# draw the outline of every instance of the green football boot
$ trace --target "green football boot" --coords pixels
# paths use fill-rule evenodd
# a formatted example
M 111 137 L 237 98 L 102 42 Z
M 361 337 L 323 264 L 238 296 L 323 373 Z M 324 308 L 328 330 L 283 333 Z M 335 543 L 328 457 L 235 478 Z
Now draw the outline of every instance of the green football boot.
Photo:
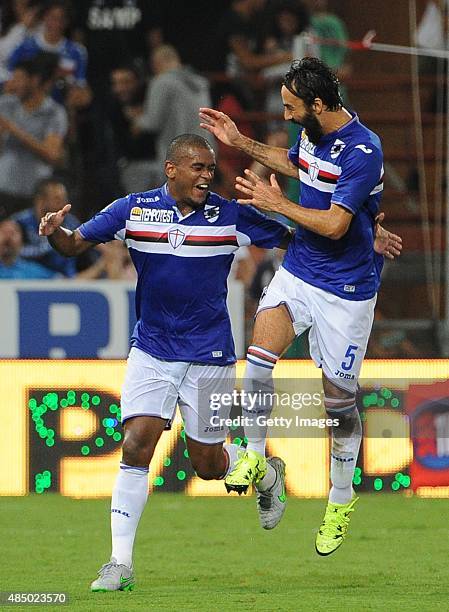
M 96 592 L 119 591 L 132 591 L 135 585 L 133 571 L 132 569 L 122 564 L 117 564 L 117 563 L 115 558 L 111 558 L 110 562 L 103 565 L 98 572 L 98 577 L 91 585 L 91 591 Z
M 255 484 L 264 477 L 267 471 L 267 461 L 265 457 L 255 451 L 247 450 L 240 457 L 236 463 L 235 467 L 225 479 L 225 485 L 227 492 L 236 491 L 239 495 L 247 492 L 249 486 L 254 483 Z
M 354 506 L 359 498 L 355 497 L 347 504 L 336 504 L 328 502 L 323 521 L 316 536 L 316 541 L 315 545 L 317 553 L 322 556 L 328 556 L 339 548 L 343 542 L 346 536 L 350 520 L 350 515 L 354 510 Z
M 268 530 L 275 528 L 281 520 L 285 510 L 287 500 L 285 482 L 285 462 L 278 457 L 271 457 L 266 460 L 273 468 L 276 473 L 276 480 L 272 486 L 264 491 L 259 491 L 256 484 L 256 490 L 257 506 L 261 527 Z

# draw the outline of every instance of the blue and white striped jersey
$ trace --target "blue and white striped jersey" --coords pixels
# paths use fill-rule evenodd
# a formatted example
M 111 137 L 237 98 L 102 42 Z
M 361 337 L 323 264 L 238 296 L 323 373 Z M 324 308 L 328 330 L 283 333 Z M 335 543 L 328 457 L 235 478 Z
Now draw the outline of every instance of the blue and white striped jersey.
M 377 135 L 360 123 L 357 115 L 352 114 L 352 119 L 340 129 L 322 137 L 317 147 L 309 141 L 304 130 L 300 132 L 297 141 L 288 154 L 291 161 L 298 167 L 301 186 L 301 206 L 322 210 L 330 209 L 331 201 L 349 210 L 354 215 L 348 231 L 340 240 L 332 240 L 305 229 L 299 226 L 285 256 L 283 265 L 288 271 L 310 284 L 348 300 L 365 300 L 374 296 L 379 287 L 383 258 L 373 251 L 375 217 L 378 213 L 383 184 L 383 155 L 380 141 Z
M 209 193 L 204 207 L 182 216 L 165 186 L 143 193 L 134 193 L 115 201 L 78 228 L 83 239 L 96 243 L 107 242 L 117 237 L 125 239 L 138 275 L 136 291 L 136 306 L 137 322 L 132 338 L 132 345 L 159 359 L 225 365 L 236 362 L 229 315 L 226 304 L 227 292 L 227 279 L 235 251 L 241 246 L 252 244 L 269 249 L 278 246 L 288 230 L 284 225 L 265 216 L 252 207 L 239 205 L 235 200 L 229 201 L 214 193 Z

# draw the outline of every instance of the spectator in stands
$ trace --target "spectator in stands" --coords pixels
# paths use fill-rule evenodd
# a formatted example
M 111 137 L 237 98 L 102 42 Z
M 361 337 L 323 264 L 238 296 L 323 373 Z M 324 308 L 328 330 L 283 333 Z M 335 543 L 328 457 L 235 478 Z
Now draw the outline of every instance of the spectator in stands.
M 22 43 L 27 36 L 31 36 L 35 33 L 38 23 L 38 19 L 40 6 L 40 2 L 35 0 L 5 0 L 1 10 L 0 39 L 0 84 L 8 80 L 8 59 L 14 49 Z
M 311 18 L 311 25 L 317 37 L 322 40 L 326 39 L 340 42 L 343 44 L 320 43 L 319 50 L 319 56 L 329 67 L 338 72 L 339 78 L 344 78 L 350 75 L 351 70 L 347 60 L 348 49 L 344 45 L 348 39 L 347 29 L 345 24 L 341 18 L 328 10 L 328 0 L 309 0 L 310 9 L 312 13 Z
M 75 258 L 66 258 L 61 256 L 52 248 L 44 237 L 40 236 L 38 231 L 40 219 L 48 212 L 55 212 L 66 205 L 68 198 L 66 188 L 58 179 L 48 178 L 39 182 L 36 188 L 32 207 L 18 213 L 11 218 L 19 224 L 23 234 L 24 244 L 20 253 L 21 257 L 27 260 L 36 262 L 53 272 L 70 278 L 76 274 Z M 75 216 L 69 213 L 66 218 L 68 229 L 73 230 L 79 226 L 80 222 Z
M 162 42 L 157 6 L 161 3 L 155 0 L 76 0 L 75 38 L 86 46 L 89 58 L 87 73 L 87 79 L 93 94 L 93 100 L 89 110 L 87 122 L 78 129 L 82 154 L 82 166 L 85 177 L 82 198 L 85 216 L 89 216 L 97 210 L 98 202 L 112 200 L 122 195 L 113 149 L 112 136 L 106 111 L 110 101 L 110 76 L 112 71 L 125 63 L 138 62 L 144 68 L 148 54 L 148 48 Z
M 232 0 L 230 8 L 224 15 L 217 29 L 215 52 L 218 57 L 213 60 L 218 69 L 223 71 L 239 85 L 243 96 L 247 97 L 246 103 L 255 106 L 258 101 L 254 91 L 257 87 L 257 79 L 259 71 L 270 66 L 291 62 L 292 56 L 290 52 L 280 51 L 268 54 L 263 51 L 263 43 L 269 30 L 269 22 L 264 11 L 266 0 Z
M 291 54 L 283 51 L 267 57 L 261 50 L 261 46 L 267 28 L 262 17 L 266 0 L 232 0 L 230 9 L 225 15 L 219 27 L 217 39 L 220 43 L 222 56 L 222 64 L 229 76 L 236 76 L 249 71 L 256 71 L 275 64 L 289 62 L 292 58 Z
M 8 66 L 11 71 L 21 60 L 32 58 L 41 51 L 51 52 L 57 54 L 59 61 L 56 82 L 51 95 L 57 102 L 62 103 L 68 108 L 72 109 L 85 108 L 91 102 L 91 94 L 86 82 L 87 54 L 85 48 L 65 37 L 65 32 L 69 23 L 69 5 L 63 0 L 50 0 L 43 11 L 42 16 L 42 30 L 32 36 L 27 38 L 14 50 L 9 59 Z
M 235 148 L 224 145 L 220 140 L 216 142 L 217 152 L 218 171 L 216 177 L 220 185 L 219 191 L 225 198 L 232 199 L 235 195 L 235 178 L 241 171 L 252 163 L 252 159 L 248 156 Z M 217 101 L 217 109 L 232 117 L 240 116 L 249 109 L 246 105 L 247 100 L 241 93 L 239 87 L 234 83 L 224 83 L 215 88 L 215 93 Z M 248 120 L 241 119 L 239 125 L 240 132 L 250 138 L 256 139 L 256 133 L 253 124 Z
M 152 181 L 147 168 L 154 161 L 155 155 L 154 137 L 150 134 L 145 132 L 141 133 L 132 129 L 134 117 L 139 116 L 143 111 L 146 84 L 139 67 L 134 64 L 120 66 L 111 72 L 111 101 L 108 108 L 108 112 L 120 177 L 121 186 L 124 193 L 145 191 Z
M 5 220 L 0 223 L 0 279 L 47 279 L 55 277 L 55 273 L 37 263 L 23 259 L 20 255 L 22 244 L 22 236 L 20 226 L 15 222 L 11 220 Z
M 23 244 L 20 255 L 24 260 L 37 263 L 48 270 L 52 275 L 56 274 L 61 277 L 72 278 L 87 280 L 103 278 L 116 279 L 130 279 L 134 278 L 129 272 L 129 261 L 127 264 L 127 249 L 124 249 L 122 241 L 117 241 L 117 245 L 100 245 L 88 255 L 83 255 L 77 258 L 65 258 L 52 249 L 47 240 L 39 235 L 38 230 L 40 219 L 48 212 L 54 212 L 65 206 L 68 200 L 66 188 L 62 182 L 57 179 L 49 178 L 41 181 L 37 186 L 33 203 L 33 207 L 16 214 L 12 218 L 19 226 L 22 232 Z M 80 224 L 79 220 L 69 212 L 65 218 L 67 229 L 75 230 Z
M 58 165 L 63 155 L 63 143 L 67 128 L 67 119 L 65 110 L 48 96 L 48 92 L 52 85 L 58 59 L 52 54 L 42 53 L 31 59 L 20 62 L 14 70 L 10 85 L 12 94 L 0 95 L 0 133 L 2 147 L 0 153 L 0 219 L 31 205 L 31 198 L 38 182 L 42 179 L 51 176 L 54 167 Z
M 109 76 L 112 70 L 124 64 L 139 60 L 143 66 L 148 55 L 148 48 L 162 41 L 160 27 L 160 19 L 157 8 L 157 2 L 146 0 L 76 0 L 76 14 L 75 25 L 78 38 L 86 45 L 89 55 L 88 80 L 96 98 L 105 101 L 109 90 Z
M 208 80 L 182 64 L 175 48 L 169 45 L 162 45 L 154 50 L 151 56 L 151 67 L 155 76 L 149 84 L 142 114 L 136 113 L 134 123 L 136 133 L 143 131 L 153 133 L 156 139 L 156 158 L 154 163 L 148 166 L 148 171 L 152 177 L 152 187 L 156 186 L 166 178 L 161 175 L 161 170 L 164 166 L 168 145 L 176 136 L 186 133 L 194 133 L 202 135 L 214 145 L 214 139 L 199 126 L 198 117 L 198 109 L 205 105 L 206 101 L 210 101 L 210 93 Z
M 111 280 L 123 280 L 136 281 L 137 277 L 136 272 L 127 248 L 122 240 L 115 240 L 106 244 L 98 245 L 101 255 L 98 261 L 98 266 L 100 273 L 97 278 L 101 278 Z
M 267 55 L 283 53 L 288 53 L 296 59 L 301 59 L 306 56 L 319 57 L 319 48 L 313 39 L 314 30 L 310 27 L 310 14 L 305 5 L 299 0 L 282 0 L 275 8 L 272 20 L 272 30 L 264 42 L 264 50 Z M 283 79 L 290 66 L 290 62 L 266 68 L 262 72 L 266 85 L 265 111 L 282 114 L 283 110 L 282 102 L 279 93 Z M 284 120 L 276 122 L 270 122 L 269 129 L 271 131 L 279 129 L 284 130 Z

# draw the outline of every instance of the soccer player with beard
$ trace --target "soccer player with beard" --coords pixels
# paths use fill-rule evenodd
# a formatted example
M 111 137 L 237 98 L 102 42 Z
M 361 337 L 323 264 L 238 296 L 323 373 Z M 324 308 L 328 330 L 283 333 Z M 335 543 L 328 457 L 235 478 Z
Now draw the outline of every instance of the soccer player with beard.
M 216 423 L 229 416 L 229 409 L 222 405 L 212 416 L 210 401 L 213 394 L 233 393 L 235 379 L 235 353 L 227 305 L 227 278 L 235 252 L 240 246 L 254 244 L 263 248 L 286 247 L 292 235 L 287 227 L 252 208 L 227 200 L 208 190 L 215 171 L 215 155 L 209 143 L 201 136 L 187 134 L 175 138 L 169 146 L 165 168 L 167 182 L 162 187 L 142 193 L 134 193 L 113 202 L 73 232 L 61 227 L 70 205 L 57 212 L 46 214 L 41 220 L 40 231 L 61 255 L 74 256 L 97 244 L 120 238 L 125 239 L 138 275 L 136 294 L 137 323 L 133 334 L 121 401 L 122 421 L 124 425 L 123 458 L 112 495 L 111 514 L 112 548 L 111 560 L 99 570 L 99 577 L 90 585 L 93 591 L 132 590 L 134 583 L 132 560 L 133 544 L 139 520 L 147 500 L 149 464 L 161 434 L 173 418 L 177 404 L 184 419 L 187 448 L 192 465 L 198 476 L 206 480 L 225 478 L 234 468 L 242 452 L 236 444 L 224 444 L 227 428 Z M 284 462 L 274 457 L 282 469 Z
M 309 341 L 311 356 L 322 372 L 325 409 L 331 418 L 338 419 L 339 425 L 332 427 L 331 465 L 330 476 L 332 485 L 323 522 L 316 536 L 316 551 L 321 555 L 331 554 L 343 543 L 357 498 L 351 486 L 363 431 L 355 399 L 358 379 L 371 329 L 384 255 L 391 258 L 401 253 L 401 238 L 390 234 L 387 249 L 379 249 L 376 238 L 376 222 L 383 185 L 383 156 L 379 137 L 361 124 L 356 114 L 343 108 L 336 75 L 318 58 L 305 58 L 293 62 L 281 88 L 285 119 L 302 126 L 296 144 L 289 150 L 265 145 L 242 135 L 229 117 L 212 109 L 200 109 L 201 124 L 224 143 L 239 149 L 264 165 L 287 176 L 299 178 L 301 185 L 300 205 L 290 201 L 283 195 L 273 173 L 268 183 L 247 169 L 244 177 L 236 177 L 236 187 L 247 198 L 238 201 L 264 210 L 282 214 L 298 225 L 279 271 L 275 275 L 259 305 L 252 343 L 248 350 L 245 383 L 249 391 L 272 388 L 272 371 L 280 356 L 297 336 L 310 329 Z M 251 483 L 255 484 L 262 527 L 268 529 L 275 527 L 281 519 L 285 506 L 285 489 L 265 457 L 265 432 L 248 431 L 249 442 L 245 454 L 225 480 L 228 490 L 245 491 Z M 259 413 L 268 413 L 267 406 L 256 406 Z

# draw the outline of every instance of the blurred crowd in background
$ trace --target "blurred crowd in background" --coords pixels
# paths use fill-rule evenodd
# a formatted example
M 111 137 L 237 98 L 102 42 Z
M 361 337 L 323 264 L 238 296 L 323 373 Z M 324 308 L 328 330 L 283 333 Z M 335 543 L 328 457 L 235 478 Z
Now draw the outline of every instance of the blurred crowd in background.
M 322 58 L 344 79 L 352 72 L 346 47 L 347 30 L 340 16 L 330 11 L 325 0 L 229 0 L 188 3 L 178 0 L 90 0 L 3 0 L 0 11 L 0 278 L 135 279 L 134 272 L 126 249 L 121 242 L 101 246 L 75 259 L 65 259 L 52 250 L 46 239 L 38 236 L 39 218 L 48 211 L 56 211 L 69 201 L 73 206 L 64 226 L 72 229 L 119 196 L 156 187 L 164 182 L 163 166 L 168 142 L 181 133 L 196 132 L 211 140 L 211 136 L 199 128 L 198 107 L 213 106 L 233 116 L 244 134 L 286 148 L 296 140 L 298 127 L 283 121 L 280 83 L 293 58 L 313 55 Z M 270 281 L 281 260 L 282 253 L 245 247 L 239 250 L 231 273 L 245 284 L 248 327 L 264 286 Z M 266 170 L 236 150 L 212 141 L 218 160 L 214 189 L 226 197 L 235 197 L 234 178 L 247 166 L 262 175 Z M 300 188 L 296 180 L 286 180 L 282 186 L 294 201 Z M 304 355 L 304 347 L 295 353 Z
M 73 205 L 66 227 L 73 228 L 119 196 L 153 188 L 165 182 L 163 168 L 168 143 L 180 133 L 195 132 L 211 139 L 199 126 L 198 107 L 211 105 L 244 120 L 238 123 L 244 133 L 284 147 L 295 138 L 297 130 L 289 133 L 282 120 L 282 105 L 279 93 L 281 80 L 293 58 L 315 54 L 340 71 L 348 71 L 345 48 L 320 44 L 319 39 L 346 40 L 346 28 L 339 17 L 328 12 L 325 0 L 234 0 L 217 3 L 197 2 L 187 13 L 181 2 L 137 0 L 79 0 L 71 4 L 65 0 L 4 0 L 0 16 L 0 220 L 9 220 L 0 226 L 0 277 L 31 278 L 67 277 L 96 278 L 130 278 L 126 254 L 122 258 L 116 244 L 74 261 L 61 259 L 38 234 L 38 219 L 46 212 L 59 209 L 67 200 Z M 239 254 L 236 272 L 256 300 L 277 255 L 250 251 Z M 218 155 L 218 169 L 214 188 L 225 196 L 234 197 L 234 178 L 252 162 L 240 153 L 211 141 Z M 256 123 L 244 118 L 251 112 L 262 113 Z M 290 191 L 299 189 L 293 180 Z M 19 232 L 10 231 L 15 224 Z M 115 265 L 108 265 L 109 256 Z

